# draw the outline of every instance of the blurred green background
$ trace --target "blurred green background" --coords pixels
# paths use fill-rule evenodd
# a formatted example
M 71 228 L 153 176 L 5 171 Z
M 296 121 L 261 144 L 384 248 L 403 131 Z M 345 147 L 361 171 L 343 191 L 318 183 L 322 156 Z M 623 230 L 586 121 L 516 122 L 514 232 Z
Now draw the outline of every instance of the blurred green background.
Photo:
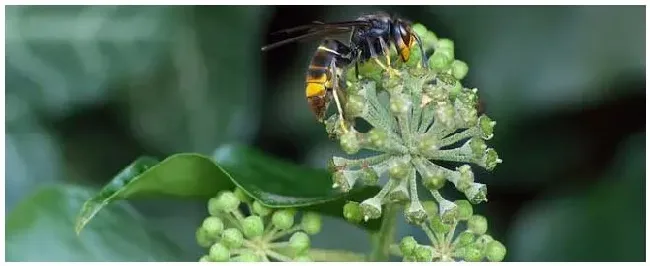
M 456 57 L 469 63 L 470 71 L 462 84 L 478 88 L 488 114 L 498 122 L 491 144 L 505 161 L 492 173 L 478 173 L 477 179 L 489 185 L 489 201 L 475 210 L 489 218 L 491 234 L 508 247 L 507 261 L 645 261 L 645 8 L 641 6 L 559 7 L 470 6 L 380 7 L 363 6 L 163 7 L 113 6 L 91 7 L 30 7 L 10 6 L 5 8 L 6 124 L 6 213 L 45 222 L 22 225 L 39 238 L 6 235 L 8 260 L 196 260 L 204 251 L 194 242 L 194 231 L 206 214 L 204 202 L 148 200 L 135 201 L 117 207 L 124 212 L 137 213 L 139 220 L 116 220 L 100 226 L 101 230 L 121 230 L 122 235 L 87 236 L 83 245 L 118 245 L 113 252 L 84 257 L 65 245 L 72 243 L 73 232 L 65 226 L 73 221 L 47 222 L 60 202 L 39 206 L 49 211 L 22 214 L 21 202 L 39 189 L 56 184 L 71 183 L 98 188 L 141 154 L 162 157 L 178 152 L 211 153 L 220 143 L 243 142 L 286 160 L 322 168 L 332 154 L 342 154 L 335 142 L 330 141 L 307 107 L 303 89 L 305 68 L 317 43 L 297 43 L 261 54 L 259 47 L 274 40 L 267 37 L 271 31 L 316 21 L 348 20 L 363 13 L 384 10 L 423 24 L 441 37 L 455 40 Z M 364 251 L 368 243 L 365 233 L 338 220 L 326 219 L 324 233 L 314 237 L 314 245 Z M 161 231 L 161 238 L 142 244 L 141 227 Z M 423 241 L 425 235 L 401 221 L 399 235 L 412 234 Z M 73 194 L 82 200 L 89 196 L 83 190 Z M 166 256 L 153 256 L 160 245 Z M 147 257 L 123 254 L 146 253 Z

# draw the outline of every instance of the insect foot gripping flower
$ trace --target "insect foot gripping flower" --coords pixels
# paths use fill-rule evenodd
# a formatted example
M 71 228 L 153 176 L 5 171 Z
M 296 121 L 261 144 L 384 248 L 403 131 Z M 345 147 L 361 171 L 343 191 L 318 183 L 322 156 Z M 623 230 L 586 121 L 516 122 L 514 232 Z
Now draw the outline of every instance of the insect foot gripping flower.
M 412 46 L 409 61 L 403 62 L 393 53 L 394 67 L 398 74 L 389 74 L 371 60 L 359 66 L 359 79 L 353 67 L 346 71 L 347 85 L 343 108 L 345 123 L 338 123 L 339 116 L 335 114 L 326 121 L 326 132 L 338 139 L 343 150 L 349 154 L 354 154 L 363 149 L 375 151 L 376 155 L 360 159 L 332 158 L 328 166 L 332 172 L 333 186 L 346 193 L 356 185 L 380 185 L 380 177 L 388 176 L 378 195 L 360 202 L 350 202 L 343 208 L 344 215 L 349 221 L 359 222 L 382 217 L 382 207 L 386 204 L 404 206 L 404 216 L 409 223 L 422 226 L 429 231 L 445 233 L 445 238 L 439 239 L 432 236 L 433 247 L 418 246 L 406 257 L 411 260 L 429 261 L 435 258 L 446 260 L 457 257 L 450 249 L 460 245 L 449 241 L 454 235 L 454 228 L 460 220 L 467 218 L 467 208 L 487 200 L 487 186 L 476 181 L 470 164 L 490 170 L 502 162 L 494 149 L 488 148 L 485 142 L 493 137 L 493 128 L 496 123 L 486 115 L 478 112 L 478 89 L 465 87 L 460 83 L 469 70 L 467 64 L 454 58 L 454 42 L 447 39 L 439 39 L 422 25 L 416 24 L 413 28 L 421 38 L 425 51 L 433 50 L 433 54 L 427 59 L 428 67 L 423 67 L 419 47 Z M 465 250 L 461 259 L 474 260 L 487 256 L 489 260 L 501 260 L 505 251 L 502 244 L 489 240 L 479 249 L 474 245 Z M 467 200 L 453 202 L 444 198 L 439 191 L 447 182 L 451 182 L 457 190 L 464 194 Z M 418 186 L 425 188 L 432 196 L 435 201 L 423 202 L 418 197 Z M 364 132 L 356 127 L 357 121 L 366 121 L 371 130 Z M 439 161 L 455 162 L 458 166 L 451 168 L 440 166 Z M 475 236 L 486 238 L 483 231 Z M 339 124 L 346 124 L 348 128 L 341 128 Z
M 303 214 L 299 223 L 295 221 L 296 211 L 292 209 L 271 209 L 248 197 L 244 192 L 237 188 L 234 192 L 224 191 L 208 201 L 208 211 L 210 216 L 206 217 L 196 232 L 196 238 L 199 245 L 208 249 L 208 253 L 199 259 L 203 262 L 227 262 L 286 261 L 311 261 L 308 255 L 310 244 L 310 236 L 319 233 L 321 229 L 321 218 L 319 214 L 308 212 Z M 243 214 L 250 213 L 249 217 Z

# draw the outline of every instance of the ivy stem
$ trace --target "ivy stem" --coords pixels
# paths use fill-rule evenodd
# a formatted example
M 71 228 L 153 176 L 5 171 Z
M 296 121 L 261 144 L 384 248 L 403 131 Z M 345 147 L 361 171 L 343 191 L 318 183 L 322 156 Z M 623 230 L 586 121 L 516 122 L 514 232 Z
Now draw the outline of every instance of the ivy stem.
M 284 262 L 289 262 L 293 260 L 289 257 L 279 253 L 272 250 L 268 250 L 268 248 L 265 252 L 268 256 L 279 261 Z
M 370 256 L 370 261 L 388 261 L 390 254 L 390 246 L 393 242 L 393 240 L 396 228 L 396 223 L 397 213 L 399 209 L 399 205 L 392 203 L 387 203 L 386 207 L 381 224 L 380 230 L 373 235 L 374 239 L 374 246 Z
M 349 251 L 341 250 L 317 249 L 309 249 L 309 256 L 312 260 L 316 261 L 329 262 L 363 262 L 367 260 L 365 254 L 361 254 Z
M 283 237 L 289 235 L 302 229 L 301 225 L 299 224 L 298 224 L 287 230 L 276 232 L 274 234 L 270 235 L 270 241 L 273 241 Z

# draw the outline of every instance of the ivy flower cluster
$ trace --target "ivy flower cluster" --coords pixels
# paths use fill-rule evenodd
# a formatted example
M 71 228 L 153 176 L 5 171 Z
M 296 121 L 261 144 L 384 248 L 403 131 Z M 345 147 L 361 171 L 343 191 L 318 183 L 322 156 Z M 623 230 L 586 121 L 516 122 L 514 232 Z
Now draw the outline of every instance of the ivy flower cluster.
M 411 236 L 404 237 L 398 245 L 399 253 L 403 258 L 403 261 L 420 262 L 443 261 L 467 261 L 471 262 L 488 261 L 495 262 L 504 260 L 506 252 L 505 246 L 498 241 L 493 239 L 487 232 L 488 227 L 487 220 L 484 216 L 473 214 L 472 205 L 466 200 L 458 200 L 454 202 L 458 207 L 457 215 L 450 220 L 443 220 L 442 217 L 437 215 L 438 209 L 434 201 L 424 201 L 423 204 L 429 218 L 426 222 L 419 224 L 422 229 L 426 234 L 431 244 L 427 245 L 418 244 L 416 240 Z M 462 227 L 466 229 L 457 234 L 457 229 Z
M 311 261 L 308 253 L 310 246 L 310 236 L 319 233 L 321 229 L 321 218 L 319 214 L 308 212 L 303 214 L 299 223 L 295 222 L 296 210 L 292 209 L 271 209 L 250 198 L 241 190 L 237 188 L 234 192 L 225 191 L 208 201 L 208 211 L 210 216 L 206 217 L 196 232 L 196 238 L 199 245 L 208 249 L 208 253 L 200 258 L 200 262 L 247 262 L 270 261 Z
M 355 154 L 364 149 L 374 151 L 376 155 L 358 159 L 334 157 L 330 160 L 329 167 L 332 172 L 333 187 L 346 192 L 357 186 L 383 186 L 377 195 L 360 202 L 348 202 L 343 209 L 345 217 L 354 222 L 368 221 L 382 217 L 382 207 L 387 204 L 404 205 L 404 215 L 409 223 L 422 226 L 431 238 L 434 249 L 431 256 L 414 256 L 409 249 L 404 250 L 405 259 L 430 261 L 434 259 L 447 260 L 458 258 L 465 260 L 474 260 L 485 255 L 488 260 L 498 260 L 499 256 L 490 255 L 484 250 L 503 246 L 480 231 L 463 231 L 453 242 L 454 230 L 461 218 L 471 221 L 478 218 L 459 216 L 463 209 L 487 200 L 487 186 L 475 180 L 471 164 L 490 171 L 502 162 L 495 150 L 487 146 L 486 141 L 491 139 L 496 122 L 478 111 L 478 89 L 464 87 L 461 82 L 468 72 L 468 64 L 454 58 L 454 42 L 448 39 L 441 39 L 418 23 L 414 28 L 422 40 L 426 51 L 433 51 L 426 68 L 421 65 L 421 54 L 417 45 L 412 48 L 410 61 L 406 62 L 395 61 L 392 71 L 386 71 L 372 61 L 361 65 L 358 80 L 353 69 L 347 70 L 347 88 L 342 100 L 344 104 L 344 122 L 340 121 L 337 114 L 331 116 L 326 122 L 326 132 L 339 141 L 341 147 L 348 154 Z M 453 184 L 456 190 L 464 194 L 467 200 L 453 201 L 444 198 L 440 191 L 448 181 Z M 418 192 L 424 188 L 435 201 L 422 201 Z M 479 247 L 473 244 L 460 253 L 460 247 L 473 241 L 484 243 Z M 364 131 L 359 120 L 369 123 L 370 130 Z M 438 162 L 456 163 L 455 167 L 444 167 Z M 381 183 L 379 178 L 385 176 L 387 180 Z M 468 252 L 475 252 L 468 256 L 464 256 Z

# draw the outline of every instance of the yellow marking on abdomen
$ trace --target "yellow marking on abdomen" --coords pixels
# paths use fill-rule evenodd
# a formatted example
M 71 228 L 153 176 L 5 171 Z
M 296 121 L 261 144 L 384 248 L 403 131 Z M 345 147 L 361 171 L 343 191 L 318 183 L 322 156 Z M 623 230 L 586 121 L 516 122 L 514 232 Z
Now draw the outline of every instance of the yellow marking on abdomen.
M 319 96 L 325 95 L 326 91 L 325 89 L 325 85 L 322 83 L 318 83 L 308 82 L 306 88 L 306 97 L 310 97 Z

